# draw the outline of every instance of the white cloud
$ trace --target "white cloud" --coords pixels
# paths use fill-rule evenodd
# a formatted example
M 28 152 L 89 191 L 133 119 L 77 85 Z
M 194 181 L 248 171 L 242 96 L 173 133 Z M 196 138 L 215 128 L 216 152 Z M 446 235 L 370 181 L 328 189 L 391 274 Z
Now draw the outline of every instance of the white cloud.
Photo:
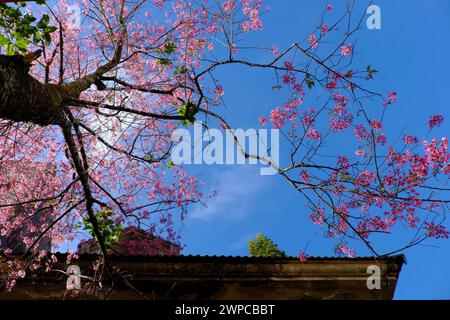
M 259 172 L 259 166 L 253 166 L 248 165 L 244 166 L 235 166 L 226 169 L 224 168 L 216 170 L 208 181 L 209 185 L 208 195 L 217 190 L 217 195 L 207 202 L 207 207 L 197 205 L 188 215 L 188 219 L 197 219 L 207 221 L 214 219 L 218 219 L 235 221 L 241 219 L 252 212 L 251 204 L 259 198 L 261 194 L 268 185 L 268 180 L 266 176 L 261 176 Z

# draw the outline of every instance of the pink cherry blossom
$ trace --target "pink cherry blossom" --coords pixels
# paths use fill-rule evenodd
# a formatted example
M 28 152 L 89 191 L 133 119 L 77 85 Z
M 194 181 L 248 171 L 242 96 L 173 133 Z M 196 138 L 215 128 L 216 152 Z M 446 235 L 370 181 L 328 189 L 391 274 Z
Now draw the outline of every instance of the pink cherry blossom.
M 420 141 L 419 140 L 416 136 L 407 135 L 406 134 L 403 138 L 404 143 L 408 145 L 415 144 L 416 144 Z
M 317 225 L 322 225 L 324 221 L 324 214 L 325 210 L 323 208 L 319 207 L 317 209 L 312 212 L 309 218 L 309 220 L 313 223 Z
M 384 106 L 386 106 L 390 104 L 394 104 L 394 103 L 398 102 L 397 93 L 395 92 L 390 92 L 389 94 L 388 92 L 387 98 L 388 100 L 384 102 Z
M 222 6 L 222 9 L 226 12 L 228 13 L 232 11 L 235 7 L 236 5 L 236 1 L 234 0 L 227 0 L 227 2 L 226 0 Z
M 368 132 L 368 131 L 363 124 L 357 125 L 354 132 L 356 137 L 359 141 L 363 141 L 366 139 L 367 139 L 369 133 Z
M 444 121 L 444 116 L 440 114 L 436 114 L 438 115 L 434 115 L 430 116 L 429 120 L 428 121 L 428 126 L 430 129 L 435 127 L 439 127 Z
M 376 120 L 372 120 L 370 123 L 371 129 L 382 130 L 382 123 L 380 121 Z
M 302 180 L 305 184 L 309 184 L 310 182 L 308 171 L 304 169 L 302 169 L 301 172 L 301 176 Z
M 428 236 L 439 239 L 443 238 L 448 239 L 450 235 L 450 234 L 445 228 L 445 227 L 439 224 L 440 225 L 437 225 L 433 222 L 426 222 L 425 225 L 426 229 L 428 233 Z
M 310 44 L 311 48 L 317 48 L 318 46 L 318 42 L 316 38 L 312 33 L 308 38 L 308 40 Z
M 350 258 L 352 258 L 355 256 L 356 252 L 355 250 L 351 249 L 345 245 L 343 244 L 338 244 L 335 248 L 335 253 L 340 256 L 346 256 Z
M 315 141 L 317 141 L 321 139 L 322 135 L 320 132 L 313 128 L 309 128 L 307 133 L 306 136 L 306 137 L 311 139 Z
M 279 55 L 279 51 L 277 46 L 273 45 L 272 50 L 273 54 L 275 57 Z
M 155 6 L 158 7 L 163 7 L 165 2 L 165 0 L 153 0 Z
M 266 126 L 267 124 L 267 118 L 262 116 L 260 116 L 258 120 L 258 121 L 261 125 Z
M 347 45 L 343 45 L 341 48 L 341 52 L 342 56 L 346 57 L 347 56 L 351 55 L 353 51 L 353 46 L 349 44 Z
M 286 113 L 282 111 L 280 107 L 278 107 L 271 112 L 270 116 L 270 120 L 272 123 L 274 127 L 274 128 L 279 129 L 283 128 L 285 124 L 286 114 Z
M 337 85 L 336 81 L 331 81 L 327 83 L 326 88 L 326 89 L 331 90 L 335 89 L 337 86 Z
M 355 181 L 355 185 L 366 187 L 370 185 L 374 180 L 375 182 L 376 177 L 374 173 L 367 170 L 359 174 L 359 175 Z
M 306 262 L 308 259 L 308 255 L 304 252 L 300 252 L 298 255 L 298 259 L 302 262 Z
M 220 85 L 218 85 L 214 91 L 214 96 L 215 94 L 214 100 L 214 104 L 219 104 L 220 99 L 224 94 L 224 90 L 222 86 Z
M 396 225 L 404 225 L 423 237 L 446 238 L 450 235 L 440 220 L 445 216 L 445 208 L 439 207 L 439 193 L 423 187 L 437 187 L 450 176 L 448 138 L 426 137 L 420 146 L 417 136 L 406 135 L 398 142 L 382 122 L 385 109 L 371 108 L 374 103 L 389 105 L 398 102 L 397 93 L 389 92 L 386 97 L 376 94 L 360 103 L 367 95 L 361 75 L 361 61 L 341 58 L 353 55 L 355 49 L 350 43 L 356 43 L 353 34 L 345 34 L 346 22 L 336 25 L 334 21 L 317 21 L 314 34 L 300 36 L 313 48 L 317 48 L 321 36 L 328 38 L 320 46 L 338 47 L 338 56 L 327 57 L 328 49 L 314 51 L 314 55 L 299 47 L 278 48 L 260 44 L 250 51 L 244 33 L 263 30 L 263 0 L 196 1 L 192 2 L 155 0 L 138 7 L 130 1 L 123 9 L 128 18 L 120 19 L 122 10 L 115 1 L 101 1 L 94 8 L 89 1 L 81 1 L 83 24 L 80 30 L 65 19 L 69 3 L 60 0 L 52 9 L 51 25 L 59 26 L 56 16 L 64 28 L 64 56 L 60 55 L 59 32 L 55 32 L 42 57 L 31 67 L 30 72 L 37 81 L 57 87 L 61 69 L 65 86 L 76 79 L 89 86 L 66 107 L 70 133 L 63 136 L 58 125 L 43 126 L 1 119 L 0 152 L 0 237 L 9 239 L 26 228 L 20 239 L 28 249 L 50 222 L 59 218 L 70 206 L 76 206 L 47 233 L 56 247 L 76 238 L 81 230 L 74 228 L 88 220 L 89 206 L 86 200 L 86 184 L 80 181 L 65 139 L 72 138 L 88 177 L 87 184 L 96 202 L 90 205 L 96 212 L 107 207 L 112 212 L 109 223 L 131 227 L 135 234 L 139 225 L 146 225 L 150 233 L 182 246 L 176 227 L 189 214 L 192 203 L 205 203 L 211 196 L 201 193 L 202 184 L 184 167 L 165 160 L 172 146 L 171 135 L 177 128 L 188 125 L 193 119 L 178 121 L 189 106 L 197 106 L 195 119 L 209 118 L 224 130 L 233 124 L 225 122 L 227 109 L 210 107 L 229 98 L 219 80 L 220 70 L 232 64 L 259 71 L 273 81 L 273 91 L 260 93 L 276 95 L 276 105 L 269 115 L 254 115 L 260 125 L 282 130 L 289 155 L 289 165 L 280 177 L 287 180 L 295 192 L 307 196 L 309 220 L 336 242 L 335 253 L 340 256 L 354 257 L 355 252 L 346 241 L 353 238 L 371 240 L 375 231 L 393 232 Z M 35 248 L 27 269 L 13 261 L 12 250 L 4 250 L 10 271 L 6 287 L 10 289 L 19 278 L 51 270 L 58 261 L 55 256 Z M 144 241 L 133 239 L 127 242 L 120 241 L 125 252 L 136 255 L 155 251 Z M 108 71 L 102 75 L 106 90 L 94 79 L 97 68 L 106 64 Z M 432 115 L 428 121 L 429 129 L 443 125 L 444 115 Z M 118 64 L 112 68 L 114 50 L 124 44 Z M 45 205 L 53 209 L 34 220 L 29 218 Z M 24 201 L 23 213 L 17 214 L 13 204 L 19 200 Z M 258 60 L 271 50 L 273 54 L 264 65 Z M 107 24 L 92 18 L 98 10 Z M 77 258 L 76 254 L 68 252 L 66 263 Z M 303 261 L 308 256 L 300 252 L 299 259 Z M 274 104 L 264 101 L 261 109 Z M 53 198 L 67 188 L 62 197 Z M 223 42 L 228 49 L 214 44 Z M 30 52 L 38 48 L 30 43 Z M 325 10 L 334 11 L 330 3 Z M 126 24 L 126 32 L 122 32 L 122 23 Z M 101 270 L 97 263 L 92 269 Z M 327 34 L 332 27 L 333 37 Z M 327 152 L 331 144 L 334 152 Z M 76 121 L 70 122 L 70 113 Z M 425 195 L 424 189 L 433 191 Z

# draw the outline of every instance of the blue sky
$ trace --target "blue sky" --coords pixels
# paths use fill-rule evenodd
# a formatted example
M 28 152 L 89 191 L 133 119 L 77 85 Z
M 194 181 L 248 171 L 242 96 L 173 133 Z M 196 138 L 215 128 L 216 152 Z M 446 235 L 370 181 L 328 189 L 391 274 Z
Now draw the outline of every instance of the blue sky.
M 385 124 L 389 135 L 398 133 L 405 128 L 421 137 L 426 133 L 426 121 L 430 114 L 443 114 L 450 120 L 448 96 L 448 76 L 450 72 L 450 0 L 374 1 L 382 10 L 382 30 L 362 29 L 357 36 L 357 62 L 364 66 L 370 64 L 380 71 L 372 87 L 379 92 L 397 91 L 399 102 L 388 114 Z M 192 209 L 180 231 L 187 246 L 184 254 L 225 255 L 247 255 L 247 240 L 255 237 L 257 233 L 264 233 L 275 241 L 287 254 L 295 255 L 306 248 L 308 253 L 315 256 L 332 256 L 332 243 L 324 238 L 321 231 L 309 222 L 305 203 L 280 176 L 260 176 L 258 166 L 192 166 L 188 169 L 206 183 L 205 191 L 219 190 L 219 194 L 208 203 L 208 208 L 197 206 Z M 395 297 L 399 299 L 450 299 L 450 241 L 430 241 L 424 246 L 416 247 L 405 252 L 408 261 L 401 273 Z M 234 128 L 257 128 L 257 117 L 277 106 L 275 101 L 271 100 L 273 76 L 261 74 L 257 71 L 237 67 L 221 71 L 217 75 L 225 89 L 226 117 Z M 264 2 L 273 8 L 263 19 L 265 26 L 264 31 L 248 36 L 249 43 L 277 44 L 280 49 L 308 36 L 320 19 L 325 1 L 272 0 Z M 432 133 L 439 138 L 450 133 L 447 125 Z M 330 1 L 339 13 L 345 1 Z M 389 241 L 401 240 L 405 235 L 401 229 Z M 359 255 L 368 255 L 363 247 L 357 247 Z M 331 145 L 331 152 L 339 147 Z M 390 244 L 381 242 L 382 247 Z M 366 1 L 357 1 L 362 5 Z
M 447 119 L 446 125 L 433 132 L 435 137 L 449 136 L 450 106 L 447 95 L 450 64 L 447 59 L 450 55 L 450 0 L 419 0 L 409 1 L 376 0 L 372 2 L 381 8 L 382 18 L 382 30 L 369 30 L 365 27 L 356 35 L 357 43 L 355 60 L 358 67 L 370 64 L 379 71 L 374 82 L 370 82 L 370 89 L 383 93 L 394 91 L 398 92 L 399 103 L 391 108 L 383 125 L 388 136 L 396 135 L 405 130 L 421 137 L 426 134 L 426 122 L 430 114 L 444 114 Z M 219 194 L 209 201 L 206 208 L 200 205 L 192 207 L 180 230 L 186 248 L 183 254 L 218 255 L 248 255 L 248 240 L 256 237 L 256 233 L 263 233 L 272 239 L 289 254 L 295 256 L 302 250 L 313 256 L 332 256 L 333 242 L 324 238 L 322 231 L 310 222 L 304 200 L 280 176 L 260 176 L 260 166 L 216 166 L 194 165 L 186 168 L 206 184 L 204 190 L 207 194 L 217 190 Z M 237 66 L 219 69 L 215 75 L 225 89 L 224 100 L 227 108 L 218 110 L 234 128 L 258 128 L 258 115 L 266 114 L 286 100 L 275 96 L 271 88 L 274 83 L 273 74 Z M 450 240 L 432 241 L 406 251 L 407 263 L 402 270 L 395 295 L 395 299 L 450 299 Z M 270 5 L 272 11 L 263 16 L 264 30 L 245 36 L 246 45 L 256 44 L 271 47 L 274 43 L 281 49 L 303 40 L 314 30 L 322 15 L 326 0 L 265 0 L 264 4 Z M 409 234 L 399 228 L 393 236 L 377 243 L 380 248 L 392 248 Z M 345 0 L 329 0 L 335 7 L 334 17 L 343 11 Z M 259 54 L 250 58 L 261 62 L 271 58 L 270 54 Z M 363 245 L 356 244 L 357 255 L 370 255 Z M 329 153 L 340 153 L 342 145 L 329 145 Z M 358 0 L 357 13 L 362 15 L 366 1 Z

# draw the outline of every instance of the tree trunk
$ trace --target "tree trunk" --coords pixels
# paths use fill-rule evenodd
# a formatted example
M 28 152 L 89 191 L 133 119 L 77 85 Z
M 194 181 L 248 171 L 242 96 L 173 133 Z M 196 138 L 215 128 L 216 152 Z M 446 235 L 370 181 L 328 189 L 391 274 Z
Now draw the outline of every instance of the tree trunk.
M 31 122 L 42 126 L 51 125 L 59 125 L 64 122 L 64 105 L 65 101 L 68 96 L 67 91 L 63 85 L 43 84 L 28 74 L 29 65 L 25 64 L 22 56 L 10 56 L 0 55 L 0 118 L 20 122 Z

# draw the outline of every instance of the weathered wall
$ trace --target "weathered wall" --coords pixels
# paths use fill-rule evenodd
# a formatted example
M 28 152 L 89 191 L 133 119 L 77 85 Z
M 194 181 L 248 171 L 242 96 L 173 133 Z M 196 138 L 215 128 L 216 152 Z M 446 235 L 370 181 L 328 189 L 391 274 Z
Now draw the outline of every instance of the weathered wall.
M 166 300 L 255 299 L 280 299 L 289 300 L 314 299 L 392 299 L 404 258 L 397 257 L 381 260 L 359 259 L 335 259 L 313 260 L 305 262 L 289 259 L 270 259 L 203 257 L 152 257 L 130 258 L 113 259 L 114 266 L 132 276 L 132 284 L 150 299 Z M 20 281 L 12 293 L 1 293 L 0 299 L 60 299 L 64 297 L 66 278 L 59 276 L 49 276 L 46 280 L 32 284 L 28 281 Z M 382 268 L 381 290 L 368 290 L 367 285 L 367 267 L 374 264 Z M 116 289 L 110 294 L 109 299 L 138 299 L 139 297 L 128 288 L 121 287 Z M 82 269 L 86 268 L 88 260 L 78 262 Z M 86 296 L 83 292 L 81 298 L 96 298 Z

